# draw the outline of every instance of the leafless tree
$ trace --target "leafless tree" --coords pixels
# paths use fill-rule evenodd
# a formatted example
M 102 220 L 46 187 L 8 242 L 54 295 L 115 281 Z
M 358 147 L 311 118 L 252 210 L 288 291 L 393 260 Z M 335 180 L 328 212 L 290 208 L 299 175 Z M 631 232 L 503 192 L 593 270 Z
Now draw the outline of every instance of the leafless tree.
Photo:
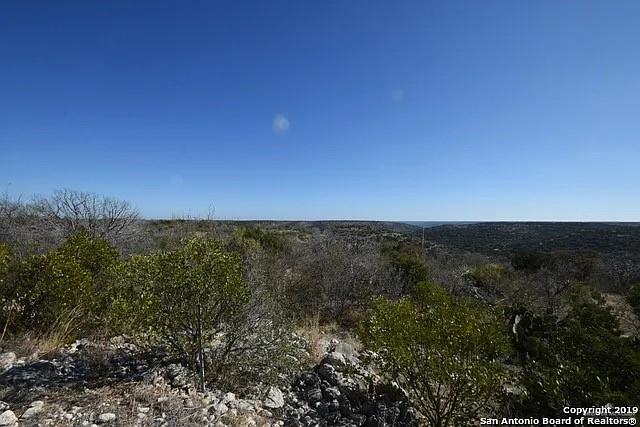
M 40 218 L 33 216 L 32 206 L 28 203 L 25 203 L 20 196 L 13 196 L 6 190 L 0 197 L 0 242 L 7 244 L 11 247 L 14 254 L 19 257 L 38 250 L 39 249 L 46 250 L 50 245 L 55 243 L 55 238 L 56 230 L 51 227 L 47 227 Z
M 5 234 L 9 232 L 17 221 L 19 217 L 24 214 L 24 205 L 20 197 L 15 198 L 11 196 L 7 189 L 0 197 L 0 238 L 6 238 Z
M 95 236 L 106 238 L 118 238 L 138 220 L 140 214 L 129 202 L 88 192 L 83 192 L 67 189 L 55 191 L 51 197 L 38 199 L 34 204 L 35 210 L 44 217 L 64 229 L 67 234 L 73 233 L 83 229 Z
M 353 309 L 362 308 L 373 294 L 382 293 L 382 285 L 375 279 L 380 276 L 381 257 L 379 243 L 356 239 L 348 240 L 329 232 L 324 234 L 315 236 L 302 246 L 294 249 L 293 253 L 292 272 L 297 278 L 298 285 L 294 287 L 292 298 L 298 303 L 307 314 L 320 312 L 322 316 L 334 317 L 346 315 Z

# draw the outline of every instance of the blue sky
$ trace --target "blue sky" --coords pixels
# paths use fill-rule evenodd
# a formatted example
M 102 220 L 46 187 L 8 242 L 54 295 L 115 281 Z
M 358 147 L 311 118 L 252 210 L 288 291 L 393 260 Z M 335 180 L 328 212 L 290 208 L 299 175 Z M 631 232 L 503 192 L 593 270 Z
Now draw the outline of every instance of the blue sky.
M 107 194 L 133 201 L 148 218 L 203 213 L 213 205 L 219 218 L 441 220 L 640 220 L 640 3 L 636 1 L 254 1 L 81 1 L 49 2 L 4 1 L 0 6 L 0 185 L 15 194 L 41 194 L 64 187 Z

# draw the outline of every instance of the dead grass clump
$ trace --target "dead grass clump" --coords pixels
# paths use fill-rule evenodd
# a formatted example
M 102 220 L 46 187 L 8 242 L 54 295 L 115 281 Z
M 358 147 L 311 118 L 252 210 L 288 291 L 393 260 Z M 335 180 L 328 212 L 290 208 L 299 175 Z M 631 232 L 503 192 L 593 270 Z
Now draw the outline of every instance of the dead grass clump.
M 318 312 L 314 315 L 308 316 L 305 321 L 304 328 L 304 332 L 309 341 L 309 353 L 311 361 L 315 364 L 319 363 L 324 355 L 324 351 L 322 339 L 322 333 L 320 327 L 320 316 Z
M 77 307 L 58 317 L 45 334 L 38 338 L 37 343 L 37 354 L 41 357 L 55 357 L 60 355 L 64 346 L 72 340 L 77 325 L 83 316 L 82 310 Z

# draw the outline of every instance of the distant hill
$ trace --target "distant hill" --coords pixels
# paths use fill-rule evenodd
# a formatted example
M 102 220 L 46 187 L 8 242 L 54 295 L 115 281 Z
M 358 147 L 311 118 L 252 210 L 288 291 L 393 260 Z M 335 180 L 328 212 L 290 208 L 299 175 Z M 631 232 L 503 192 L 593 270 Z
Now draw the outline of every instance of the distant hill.
M 424 229 L 425 240 L 474 252 L 500 254 L 507 254 L 517 250 L 564 251 L 593 251 L 603 254 L 623 254 L 631 258 L 640 258 L 640 223 L 554 222 L 485 222 L 481 223 L 435 225 Z M 415 232 L 417 238 L 417 233 L 422 234 L 422 229 Z
M 444 225 L 462 225 L 475 224 L 478 222 L 468 221 L 407 221 L 404 223 L 420 227 L 429 228 Z
M 409 238 L 417 243 L 421 241 L 423 234 L 426 241 L 461 250 L 486 254 L 508 256 L 516 250 L 533 250 L 549 252 L 564 251 L 593 251 L 605 255 L 614 255 L 622 258 L 640 260 L 640 223 L 570 222 L 462 222 L 420 221 L 406 222 L 335 220 L 315 221 L 288 221 L 254 220 L 241 221 L 227 220 L 215 222 L 228 228 L 257 226 L 303 237 L 321 233 L 328 233 L 351 238 Z M 195 223 L 206 228 L 209 221 L 149 220 L 148 225 L 158 233 L 163 234 L 174 228 L 190 223 Z

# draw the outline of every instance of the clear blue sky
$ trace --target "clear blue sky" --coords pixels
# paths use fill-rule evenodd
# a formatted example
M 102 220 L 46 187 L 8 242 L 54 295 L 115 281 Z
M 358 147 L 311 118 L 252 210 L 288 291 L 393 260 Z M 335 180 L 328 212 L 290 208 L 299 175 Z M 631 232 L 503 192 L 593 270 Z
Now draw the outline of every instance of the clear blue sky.
M 3 1 L 0 5 L 0 185 L 15 194 L 42 194 L 61 187 L 104 193 L 133 201 L 148 218 L 203 213 L 212 204 L 220 218 L 448 220 L 640 220 L 640 1 L 623 1 L 295 1 L 81 1 Z

